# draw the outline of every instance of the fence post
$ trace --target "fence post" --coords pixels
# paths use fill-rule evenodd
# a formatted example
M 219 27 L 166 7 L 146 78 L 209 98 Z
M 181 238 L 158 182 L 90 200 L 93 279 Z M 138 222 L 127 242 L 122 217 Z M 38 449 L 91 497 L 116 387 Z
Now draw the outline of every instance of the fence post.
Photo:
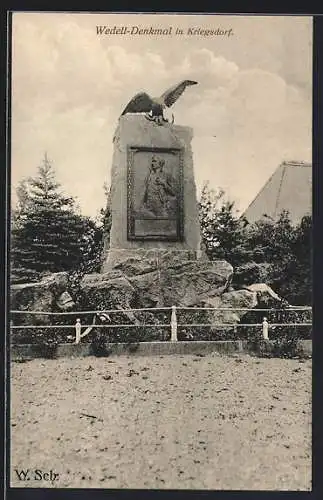
M 77 318 L 75 326 L 76 336 L 75 344 L 76 342 L 76 344 L 80 343 L 81 335 L 81 323 L 80 318 Z
M 177 336 L 177 323 L 176 310 L 176 306 L 172 306 L 171 321 L 171 342 L 176 342 L 178 341 Z
M 269 324 L 266 317 L 264 317 L 263 320 L 262 327 L 263 339 L 265 340 L 269 340 L 268 332 Z

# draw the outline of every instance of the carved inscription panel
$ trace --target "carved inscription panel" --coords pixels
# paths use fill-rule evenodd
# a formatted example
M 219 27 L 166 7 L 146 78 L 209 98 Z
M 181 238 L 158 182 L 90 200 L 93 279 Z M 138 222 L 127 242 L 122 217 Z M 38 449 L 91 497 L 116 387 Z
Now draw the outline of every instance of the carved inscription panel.
M 183 237 L 183 151 L 179 149 L 136 147 L 129 147 L 128 152 L 128 239 L 143 240 L 182 241 Z

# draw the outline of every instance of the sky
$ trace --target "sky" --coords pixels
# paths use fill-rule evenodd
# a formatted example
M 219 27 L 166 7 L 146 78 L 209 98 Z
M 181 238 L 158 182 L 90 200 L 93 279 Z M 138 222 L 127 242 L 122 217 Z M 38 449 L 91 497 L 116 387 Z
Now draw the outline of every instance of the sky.
M 198 194 L 206 180 L 215 189 L 222 188 L 240 211 L 245 210 L 281 162 L 291 160 L 311 162 L 312 154 L 312 18 L 308 16 L 236 16 L 153 14 L 125 14 L 18 12 L 13 14 L 12 30 L 11 171 L 13 205 L 16 201 L 15 188 L 24 177 L 35 176 L 46 151 L 66 193 L 75 197 L 83 214 L 95 217 L 105 204 L 103 184 L 109 185 L 113 150 L 112 141 L 119 117 L 127 103 L 138 92 L 143 91 L 158 97 L 169 87 L 185 78 L 198 81 L 198 85 L 189 88 L 165 115 L 174 114 L 176 124 L 192 127 L 194 135 L 192 143 L 195 177 Z M 97 35 L 97 26 L 139 28 L 172 29 L 171 35 L 107 34 Z M 190 29 L 230 31 L 230 35 L 191 35 Z M 176 28 L 184 33 L 176 35 Z

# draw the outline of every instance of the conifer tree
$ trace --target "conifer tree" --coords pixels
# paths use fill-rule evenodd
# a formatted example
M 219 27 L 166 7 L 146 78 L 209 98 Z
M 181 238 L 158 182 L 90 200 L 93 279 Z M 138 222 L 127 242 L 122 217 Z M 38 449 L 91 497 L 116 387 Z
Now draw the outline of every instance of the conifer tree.
M 61 187 L 55 178 L 55 171 L 46 154 L 36 176 L 23 181 L 18 188 L 18 196 L 19 200 L 15 218 L 11 241 L 12 276 L 15 281 L 38 280 L 42 273 L 49 272 L 68 271 L 74 269 L 80 264 L 89 245 L 87 228 L 89 229 L 90 221 L 75 212 L 75 203 L 73 198 L 65 196 L 61 191 Z

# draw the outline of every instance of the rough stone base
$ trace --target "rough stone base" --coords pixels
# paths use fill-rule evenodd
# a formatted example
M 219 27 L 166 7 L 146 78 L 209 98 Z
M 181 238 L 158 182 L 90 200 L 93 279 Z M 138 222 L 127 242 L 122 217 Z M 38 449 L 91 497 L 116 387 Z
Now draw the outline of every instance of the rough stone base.
M 153 248 L 151 249 L 137 248 L 135 249 L 111 249 L 108 253 L 102 269 L 102 273 L 110 272 L 115 269 L 121 270 L 127 274 L 143 274 L 146 272 L 157 270 L 157 268 L 163 267 L 187 260 L 196 260 L 197 256 L 196 252 L 192 250 L 170 249 L 165 249 Z
M 114 253 L 113 268 L 111 259 L 111 268 L 105 273 L 86 275 L 81 283 L 81 287 L 91 304 L 100 303 L 100 308 L 121 308 L 168 307 L 173 305 L 186 307 L 198 305 L 210 297 L 218 296 L 228 289 L 232 278 L 233 270 L 232 266 L 226 261 L 219 261 L 187 260 L 191 252 L 179 251 L 159 251 L 153 250 L 141 251 L 119 252 Z

